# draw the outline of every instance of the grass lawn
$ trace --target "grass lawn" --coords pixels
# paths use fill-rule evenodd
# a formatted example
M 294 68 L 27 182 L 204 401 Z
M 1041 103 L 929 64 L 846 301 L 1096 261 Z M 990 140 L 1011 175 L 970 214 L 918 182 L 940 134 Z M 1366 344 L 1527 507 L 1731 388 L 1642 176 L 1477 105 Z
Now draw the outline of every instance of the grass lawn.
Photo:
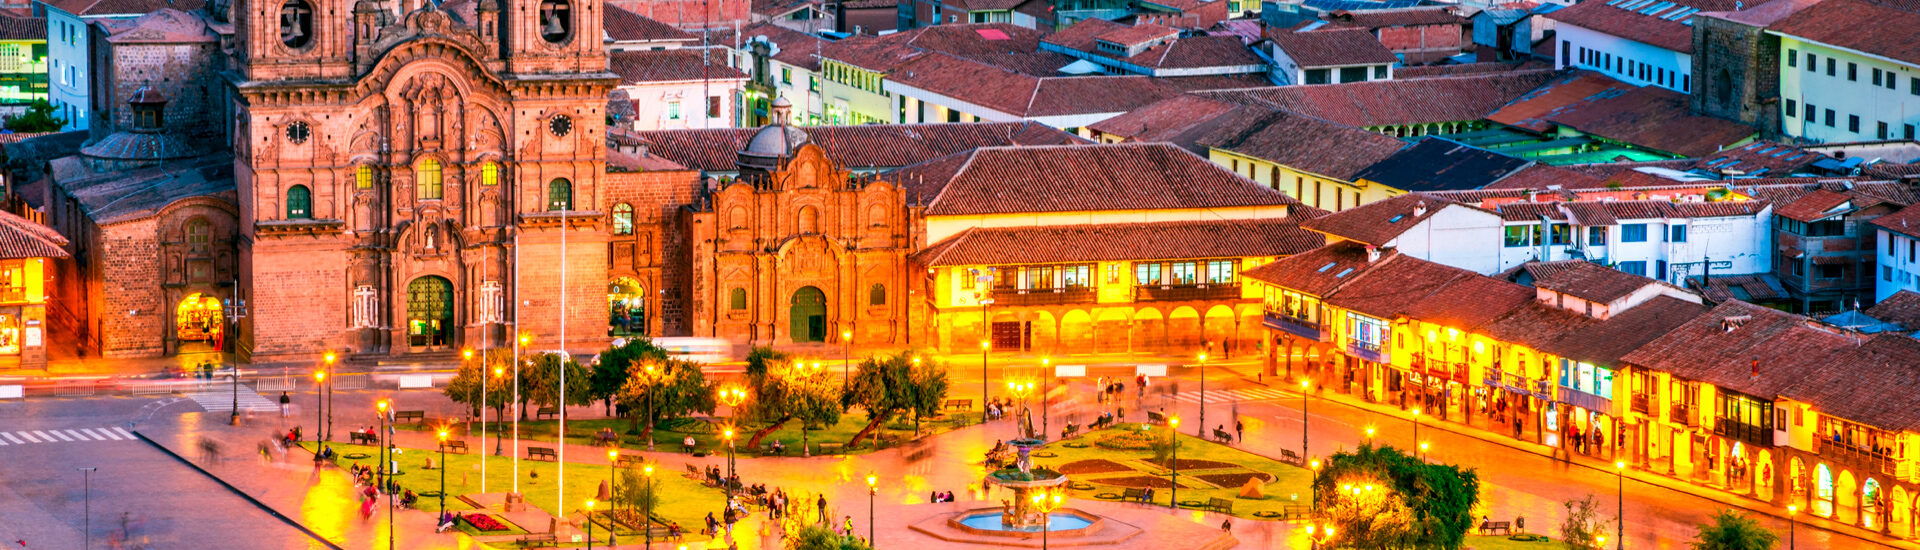
M 654 508 L 655 517 L 681 525 L 689 540 L 703 540 L 697 534 L 704 523 L 705 513 L 721 511 L 725 500 L 723 491 L 706 487 L 679 472 L 656 469 L 653 487 L 660 504 Z M 487 459 L 487 489 L 495 493 L 512 489 L 512 461 L 510 457 L 481 454 L 450 454 L 446 455 L 447 510 L 467 510 L 473 508 L 455 496 L 480 492 L 480 460 Z M 558 466 L 551 462 L 520 460 L 521 491 L 532 506 L 553 514 L 558 487 Z M 440 490 L 441 470 L 423 469 L 425 459 L 431 457 L 439 463 L 439 451 L 402 448 L 399 461 L 402 474 L 394 477 L 402 487 L 420 494 Z M 586 500 L 596 495 L 599 483 L 608 477 L 608 466 L 570 463 L 565 490 L 568 514 L 582 510 Z M 374 467 L 378 460 L 378 447 L 335 443 L 336 464 L 344 469 L 356 463 Z M 417 508 L 434 513 L 438 510 L 438 499 L 421 496 Z M 544 532 L 546 525 L 518 527 Z M 345 458 L 359 453 L 371 456 L 352 459 Z M 310 448 L 311 441 L 301 445 Z
M 1487 536 L 1467 535 L 1463 547 L 1475 550 L 1558 550 L 1566 548 L 1563 544 L 1557 541 L 1534 541 L 1528 542 L 1509 540 L 1507 536 L 1499 535 Z
M 1233 516 L 1261 519 L 1253 514 L 1263 511 L 1279 512 L 1287 505 L 1304 505 L 1310 502 L 1311 473 L 1306 469 L 1191 436 L 1180 434 L 1179 462 L 1204 461 L 1220 463 L 1197 469 L 1181 468 L 1178 481 L 1181 486 L 1178 497 L 1182 501 L 1206 501 L 1212 497 L 1234 501 Z M 1058 470 L 1064 467 L 1074 485 L 1089 484 L 1092 489 L 1068 489 L 1075 498 L 1093 498 L 1104 493 L 1118 495 L 1131 486 L 1139 487 L 1141 482 L 1156 483 L 1154 499 L 1164 506 L 1173 495 L 1166 485 L 1170 480 L 1170 471 L 1148 462 L 1153 457 L 1150 450 L 1120 450 L 1104 448 L 1093 444 L 1102 438 L 1139 428 L 1140 424 L 1124 424 L 1115 428 L 1088 433 L 1052 443 L 1033 452 L 1038 454 L 1053 453 L 1056 457 L 1034 456 L 1035 466 Z M 1247 476 L 1258 473 L 1272 477 L 1262 487 L 1264 499 L 1242 499 L 1237 497 Z M 1106 467 L 1108 471 L 1076 473 L 1071 463 L 1095 460 Z M 1151 427 L 1157 433 L 1165 427 Z M 1237 477 L 1238 483 L 1226 482 Z
M 679 451 L 685 437 L 693 435 L 698 450 L 713 451 L 721 448 L 721 437 L 716 427 L 726 420 L 722 418 L 709 422 L 691 419 L 664 422 L 653 434 L 657 451 Z M 621 447 L 629 449 L 645 449 L 646 441 L 642 436 L 626 434 L 632 424 L 629 419 L 578 419 L 567 421 L 568 442 L 585 445 L 600 445 L 592 436 L 603 428 L 612 428 L 620 437 Z M 842 415 L 840 423 L 821 429 L 809 429 L 805 435 L 815 454 L 822 454 L 820 444 L 844 444 L 867 423 L 867 417 L 863 411 Z M 950 413 L 938 420 L 924 418 L 920 428 L 930 436 L 979 422 L 980 413 Z M 763 445 L 779 440 L 788 448 L 787 456 L 799 456 L 803 437 L 799 421 L 790 421 L 763 439 Z M 531 420 L 518 423 L 521 440 L 553 440 L 558 422 L 554 420 Z M 914 427 L 910 416 L 904 421 L 896 420 L 875 431 L 879 434 L 909 441 L 912 437 Z M 743 447 L 760 426 L 748 426 L 736 435 L 740 458 L 751 458 L 759 455 Z M 489 440 L 497 433 L 512 434 L 512 423 L 488 423 L 487 430 Z M 397 427 L 402 430 L 427 431 L 434 429 L 433 425 L 403 424 Z M 873 447 L 863 439 L 862 447 L 846 454 L 860 454 L 874 451 Z M 478 449 L 477 441 L 468 443 Z M 477 438 L 478 424 L 472 437 Z

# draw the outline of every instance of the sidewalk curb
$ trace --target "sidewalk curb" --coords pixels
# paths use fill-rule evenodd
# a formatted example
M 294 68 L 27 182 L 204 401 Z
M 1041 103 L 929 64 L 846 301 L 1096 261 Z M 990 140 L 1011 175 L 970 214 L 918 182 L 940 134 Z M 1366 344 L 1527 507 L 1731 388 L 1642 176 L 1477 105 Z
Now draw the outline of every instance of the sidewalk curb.
M 214 475 L 195 463 L 184 458 L 165 446 L 160 444 L 146 436 L 142 430 L 129 430 L 141 440 L 224 487 L 234 494 L 244 499 L 263 511 L 306 534 L 314 540 L 334 550 L 345 550 L 345 549 L 320 535 L 302 524 L 286 516 L 219 477 Z

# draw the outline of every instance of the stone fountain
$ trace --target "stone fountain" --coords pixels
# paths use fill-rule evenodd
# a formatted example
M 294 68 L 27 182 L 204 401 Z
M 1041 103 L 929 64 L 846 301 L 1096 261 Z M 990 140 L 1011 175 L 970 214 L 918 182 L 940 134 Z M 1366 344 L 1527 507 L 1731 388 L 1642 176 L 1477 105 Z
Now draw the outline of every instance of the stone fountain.
M 1016 468 L 1000 470 L 987 474 L 986 483 L 1007 488 L 1013 492 L 1013 499 L 1003 501 L 1001 520 L 1002 526 L 1012 530 L 1025 531 L 1037 531 L 1050 524 L 1049 514 L 1034 507 L 1031 497 L 1035 491 L 1043 491 L 1066 484 L 1069 479 L 1063 474 L 1047 470 L 1033 471 L 1030 452 L 1045 443 L 1037 439 L 1025 438 L 1007 442 L 1017 450 Z

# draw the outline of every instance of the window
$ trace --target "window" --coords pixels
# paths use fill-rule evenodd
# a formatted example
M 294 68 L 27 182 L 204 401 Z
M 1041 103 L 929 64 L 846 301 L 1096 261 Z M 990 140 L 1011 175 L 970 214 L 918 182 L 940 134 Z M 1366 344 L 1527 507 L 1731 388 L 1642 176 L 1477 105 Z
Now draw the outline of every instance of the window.
M 367 165 L 358 165 L 355 170 L 355 184 L 357 189 L 371 189 L 373 186 L 373 174 L 371 166 Z
M 1882 266 L 1881 270 L 1882 272 L 1882 277 L 1883 281 L 1888 282 L 1892 282 L 1892 268 L 1888 266 Z
M 1375 352 L 1379 352 L 1384 344 L 1391 336 L 1391 325 L 1385 321 L 1348 312 L 1347 317 L 1349 329 L 1350 346 L 1358 349 Z
M 1793 49 L 1788 49 L 1786 55 L 1788 67 L 1798 67 L 1798 52 Z
M 1602 226 L 1600 227 L 1588 227 L 1588 246 L 1605 246 L 1607 243 L 1607 227 Z
M 1877 127 L 1876 131 L 1877 139 L 1883 140 L 1888 139 L 1890 131 L 1888 123 L 1883 121 L 1881 122 L 1877 122 Z
M 682 118 L 681 111 L 681 103 L 678 101 L 671 101 L 667 103 L 667 114 L 669 120 L 679 120 Z
M 301 185 L 295 185 L 288 189 L 286 204 L 288 219 L 312 219 L 311 202 L 311 193 L 308 187 Z
M 1858 133 L 1860 130 L 1860 118 L 1856 115 L 1848 115 L 1848 132 Z
M 1376 80 L 1383 80 L 1387 78 L 1388 67 L 1383 65 L 1381 66 L 1375 66 L 1373 69 L 1373 78 Z
M 886 305 L 887 301 L 887 293 L 884 285 L 880 284 L 872 284 L 869 290 L 869 301 L 871 306 L 879 306 Z
M 1176 262 L 1171 265 L 1170 275 L 1173 284 L 1190 285 L 1196 284 L 1197 280 L 1197 272 L 1198 264 L 1195 262 Z
M 1790 117 L 1797 117 L 1797 101 L 1792 99 L 1785 100 L 1784 108 L 1785 116 Z
M 1882 71 L 1878 68 L 1873 68 L 1871 71 L 1871 83 L 1875 86 L 1880 86 L 1882 82 Z
M 1339 69 L 1340 82 L 1359 82 L 1367 80 L 1368 71 L 1366 67 L 1347 67 Z
M 781 84 L 791 85 L 792 81 L 792 71 L 790 67 L 781 67 Z
M 1073 289 L 1085 289 L 1091 286 L 1091 274 L 1093 269 L 1091 265 L 1078 265 L 1076 266 L 1066 266 L 1058 268 L 1062 279 L 1062 288 Z
M 481 169 L 482 176 L 481 183 L 485 186 L 494 186 L 498 184 L 499 176 L 499 167 L 497 163 L 490 161 L 482 162 Z
M 1835 218 L 1813 222 L 1805 225 L 1805 236 L 1821 237 L 1842 236 L 1845 232 L 1845 224 L 1844 220 Z
M 1617 264 L 1618 270 L 1630 274 L 1644 276 L 1646 275 L 1646 261 L 1624 261 Z
M 722 98 L 719 96 L 709 96 L 707 103 L 707 118 L 717 118 L 722 116 Z
M 1837 64 L 1835 58 L 1828 58 L 1826 61 L 1826 74 L 1829 76 L 1837 76 Z
M 1505 225 L 1504 246 L 1509 247 L 1525 247 L 1534 245 L 1539 239 L 1540 225 Z
M 1806 54 L 1807 61 L 1806 66 L 1808 72 L 1816 72 L 1818 69 L 1817 56 L 1810 52 Z
M 1671 239 L 1670 237 L 1670 242 L 1677 243 L 1683 243 L 1687 242 L 1687 225 L 1674 225 L 1670 227 Z
M 1161 264 L 1155 263 L 1135 263 L 1136 277 L 1136 283 L 1139 285 L 1157 285 L 1162 284 L 1161 277 Z
M 1841 279 L 1844 275 L 1844 266 L 1838 265 L 1828 265 L 1825 264 L 1817 266 L 1817 278 L 1825 280 Z
M 563 211 L 572 210 L 573 205 L 572 198 L 572 187 L 570 181 L 564 178 L 556 178 L 550 182 L 547 195 L 548 211 Z
M 1310 69 L 1305 72 L 1305 78 L 1306 84 L 1325 84 L 1329 83 L 1330 73 L 1330 69 Z
M 1836 114 L 1834 110 L 1830 109 L 1824 109 L 1824 124 L 1829 127 L 1835 127 Z
M 1847 81 L 1858 81 L 1857 77 L 1858 73 L 1857 68 L 1857 64 L 1853 62 L 1849 62 L 1847 65 Z
M 1211 260 L 1206 263 L 1207 274 L 1206 275 L 1208 284 L 1233 284 L 1235 281 L 1235 261 L 1231 260 Z
M 1920 96 L 1920 77 L 1910 77 L 1910 94 L 1913 95 Z
M 539 5 L 541 37 L 551 43 L 564 43 L 570 38 L 572 26 L 571 15 L 571 4 L 566 0 L 542 0 Z
M 614 234 L 619 235 L 631 235 L 634 231 L 634 209 L 630 204 L 624 203 L 615 204 L 613 211 L 613 226 Z
M 420 161 L 416 169 L 416 200 L 434 200 L 441 199 L 443 195 L 441 163 L 438 159 L 428 158 Z
M 211 230 L 211 223 L 205 217 L 194 217 L 188 221 L 185 227 L 185 231 L 189 254 L 197 256 L 205 255 L 210 252 Z
M 279 11 L 280 31 L 280 39 L 285 47 L 297 49 L 304 47 L 310 43 L 313 33 L 313 9 L 303 0 L 289 0 L 282 5 Z
M 1903 124 L 1903 139 L 1911 140 L 1915 140 L 1920 133 L 1916 131 L 1917 129 L 1915 124 Z
M 1807 124 L 1817 124 L 1818 122 L 1819 110 L 1815 104 L 1809 103 L 1805 105 L 1804 112 Z
M 1796 259 L 1791 261 L 1791 272 L 1793 276 L 1805 277 L 1805 262 Z
M 747 295 L 744 288 L 735 288 L 730 291 L 730 297 L 729 304 L 731 310 L 743 310 L 747 309 Z
M 1643 223 L 1636 224 L 1622 224 L 1622 242 L 1647 242 L 1647 225 Z
M 1566 224 L 1554 224 L 1547 230 L 1550 231 L 1548 241 L 1553 245 L 1570 245 L 1574 240 L 1574 234 L 1572 229 Z

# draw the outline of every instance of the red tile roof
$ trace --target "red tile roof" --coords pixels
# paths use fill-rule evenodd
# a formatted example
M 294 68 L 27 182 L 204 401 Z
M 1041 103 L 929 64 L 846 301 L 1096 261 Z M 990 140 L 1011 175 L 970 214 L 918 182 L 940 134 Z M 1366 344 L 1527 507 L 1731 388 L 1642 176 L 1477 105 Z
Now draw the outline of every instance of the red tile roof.
M 0 40 L 46 40 L 48 36 L 45 17 L 21 17 L 9 15 L 0 15 Z
M 1335 28 L 1309 31 L 1293 31 L 1269 27 L 1266 35 L 1286 56 L 1303 68 L 1397 63 L 1399 59 L 1370 32 L 1364 29 Z
M 131 15 L 146 14 L 163 9 L 169 8 L 186 12 L 190 12 L 201 9 L 205 4 L 203 0 L 41 0 L 46 4 L 75 15 L 86 16 L 115 15 Z
M 1773 274 L 1758 274 L 1721 276 L 1712 276 L 1705 289 L 1699 289 L 1697 279 L 1688 281 L 1709 300 L 1717 303 L 1731 300 L 1754 301 L 1775 300 L 1788 298 L 1789 294 Z
M 1499 108 L 1486 118 L 1499 123 L 1543 133 L 1550 132 L 1554 126 L 1548 118 L 1574 106 L 1621 93 L 1634 87 L 1598 73 L 1587 71 L 1570 71 L 1518 97 L 1511 102 Z
M 1511 277 L 1517 277 L 1521 271 L 1531 276 L 1533 286 L 1600 304 L 1609 304 L 1648 286 L 1665 285 L 1660 281 L 1646 277 L 1627 273 L 1584 260 L 1563 260 L 1547 262 L 1528 262 L 1511 270 Z
M 1145 23 L 1128 26 L 1116 24 L 1101 30 L 1092 37 L 1128 47 L 1155 40 L 1173 38 L 1179 36 L 1179 31 L 1170 27 L 1151 23 Z M 1081 22 L 1092 21 L 1108 22 L 1102 19 L 1090 18 Z
M 1726 170 L 1731 170 L 1747 176 L 1757 176 L 1761 175 L 1782 176 L 1806 170 L 1817 160 L 1830 158 L 1826 155 L 1771 141 L 1757 141 L 1745 145 L 1712 153 L 1699 160 L 1692 168 L 1717 173 Z
M 1027 117 L 1124 112 L 1178 94 L 1181 90 L 1151 77 L 1137 76 L 1036 77 L 939 52 L 921 56 L 902 64 L 888 75 L 891 82 L 948 96 L 1015 116 Z
M 1877 204 L 1881 201 L 1865 197 L 1857 197 L 1847 193 L 1824 190 L 1817 190 L 1793 200 L 1776 204 L 1775 215 L 1803 222 L 1811 222 Z M 1850 202 L 1855 203 L 1847 208 L 1840 208 Z
M 1557 186 L 1568 189 L 1598 187 L 1603 185 L 1603 180 L 1557 166 L 1535 163 L 1527 166 L 1514 173 L 1485 186 L 1486 189 L 1544 189 L 1550 186 Z
M 1457 64 L 1398 67 L 1394 69 L 1394 79 L 1408 79 L 1498 73 L 1517 71 L 1552 69 L 1552 63 L 1538 60 L 1528 60 L 1519 62 L 1482 62 Z
M 9 259 L 42 258 L 66 258 L 70 256 L 63 247 L 68 241 L 52 228 L 28 220 L 10 212 L 0 211 L 0 258 Z
M 1255 117 L 1270 110 L 1266 108 L 1249 106 L 1192 94 L 1182 94 L 1147 105 L 1087 126 L 1088 130 L 1130 141 L 1153 142 L 1169 142 L 1197 152 L 1203 150 L 1196 142 L 1222 125 L 1232 121 Z
M 751 42 L 761 39 L 767 40 L 775 46 L 772 58 L 786 64 L 817 71 L 820 66 L 816 51 L 830 42 L 814 35 L 782 27 L 769 22 L 762 22 L 743 28 L 736 34 L 731 30 L 710 32 L 708 39 L 713 44 L 736 45 L 743 51 L 751 51 Z
M 1038 123 L 1012 122 L 1008 123 L 958 123 L 800 127 L 809 135 L 809 142 L 821 146 L 829 159 L 851 168 L 897 168 L 981 147 L 1016 145 L 1056 145 L 1086 143 L 1077 137 Z M 746 146 L 748 140 L 757 129 L 747 128 L 664 130 L 625 133 L 648 145 L 648 154 L 665 158 L 686 167 L 711 172 L 730 172 L 738 170 L 736 154 Z
M 1649 86 L 1630 90 L 1616 96 L 1601 98 L 1549 116 L 1549 121 L 1592 135 L 1680 155 L 1697 157 L 1711 154 L 1726 146 L 1751 138 L 1759 132 L 1754 127 L 1718 118 L 1696 115 L 1689 110 L 1687 95 L 1661 88 Z
M 630 85 L 665 82 L 745 80 L 747 75 L 727 65 L 724 53 L 707 52 L 704 60 L 702 49 L 671 49 L 667 50 L 619 51 L 608 53 L 608 70 L 620 77 L 620 85 Z
M 664 23 L 645 17 L 609 3 L 605 8 L 603 24 L 605 33 L 615 41 L 697 41 L 698 37 Z
M 1900 290 L 1861 312 L 1876 319 L 1901 325 L 1909 330 L 1920 330 L 1920 294 L 1910 290 Z
M 1643 15 L 1639 10 L 1625 10 L 1605 2 L 1583 2 L 1547 14 L 1546 17 L 1555 21 L 1681 53 L 1692 54 L 1692 27 L 1684 23 L 1687 17 L 1670 20 L 1664 18 L 1690 8 L 1699 11 L 1722 11 L 1734 9 L 1739 3 L 1735 0 L 1685 0 Z
M 971 228 L 931 246 L 915 255 L 915 261 L 928 267 L 966 265 L 1023 264 L 1138 260 L 1289 256 L 1317 248 L 1325 242 L 1321 235 L 1300 228 L 1294 218 L 1253 220 L 1218 220 L 1175 222 L 992 228 Z
M 1886 57 L 1908 63 L 1920 63 L 1920 40 L 1916 40 L 1914 29 L 1920 28 L 1920 7 L 1909 1 L 1825 0 L 1801 10 L 1769 27 L 1770 32 Z
M 1336 25 L 1375 29 L 1386 27 L 1419 26 L 1426 25 L 1461 25 L 1466 23 L 1466 19 L 1455 14 L 1451 7 L 1417 7 L 1409 8 L 1366 10 L 1360 11 L 1337 10 L 1327 14 L 1326 19 Z
M 1832 365 L 1830 359 L 1834 351 L 1854 346 L 1863 339 L 1860 335 L 1824 325 L 1804 317 L 1740 301 L 1726 301 L 1624 356 L 1626 362 L 1652 370 L 1668 372 L 1682 379 L 1709 383 L 1738 393 L 1764 398 L 1775 398 L 1788 388 Z
M 1813 404 L 1822 415 L 1830 415 L 1890 431 L 1912 431 L 1920 429 L 1920 404 L 1915 397 L 1920 389 L 1920 340 L 1903 334 L 1883 333 L 1868 338 L 1855 348 L 1837 350 L 1826 362 L 1830 367 L 1816 370 L 1780 392 L 1793 399 Z
M 1046 37 L 1043 42 L 1053 46 L 1147 68 L 1186 68 L 1255 65 L 1265 65 L 1264 61 L 1234 35 L 1178 37 L 1177 29 L 1150 23 L 1142 23 L 1130 26 L 1097 18 L 1088 18 Z M 1148 48 L 1133 56 L 1125 57 L 1099 48 L 1098 41 L 1106 41 L 1129 45 L 1167 38 L 1162 44 Z
M 1350 276 L 1355 280 L 1322 297 L 1326 304 L 1378 318 L 1390 320 L 1406 315 L 1416 302 L 1433 296 L 1457 280 L 1483 278 L 1473 272 L 1429 261 L 1398 254 L 1382 257 L 1372 268 Z
M 1341 241 L 1300 254 L 1281 259 L 1241 273 L 1243 277 L 1314 296 L 1325 297 L 1358 280 L 1364 273 L 1381 265 L 1389 258 L 1398 255 L 1391 251 L 1382 251 L 1379 259 L 1369 262 L 1367 247 L 1355 242 Z
M 1305 228 L 1345 239 L 1376 246 L 1383 246 L 1447 207 L 1454 206 L 1469 208 L 1473 207 L 1436 197 L 1416 193 L 1401 195 L 1336 212 L 1302 223 Z
M 1462 276 L 1454 279 L 1442 288 L 1412 302 L 1404 311 L 1405 317 L 1464 331 L 1475 331 L 1533 302 L 1537 293 L 1532 288 L 1489 277 L 1479 276 Z
M 926 206 L 926 216 L 971 215 L 1001 213 L 1223 208 L 1231 207 L 1286 206 L 1296 216 L 1311 211 L 1283 193 L 1264 187 L 1194 154 L 1169 144 L 1113 144 L 1107 145 L 1020 147 L 985 147 L 890 172 L 886 178 L 898 183 Z
M 1480 75 L 1336 84 L 1271 87 L 1205 92 L 1211 96 L 1260 103 L 1356 127 L 1482 120 L 1509 102 L 1550 81 L 1555 75 L 1551 70 L 1497 73 Z
M 1874 226 L 1909 237 L 1920 238 L 1920 207 L 1906 206 L 1891 214 L 1876 217 L 1871 222 Z
M 1266 113 L 1238 120 L 1231 120 L 1195 142 L 1199 145 L 1255 157 L 1297 170 L 1337 179 L 1350 181 L 1362 171 L 1392 156 L 1406 146 L 1405 142 L 1380 134 L 1282 110 L 1271 110 Z

